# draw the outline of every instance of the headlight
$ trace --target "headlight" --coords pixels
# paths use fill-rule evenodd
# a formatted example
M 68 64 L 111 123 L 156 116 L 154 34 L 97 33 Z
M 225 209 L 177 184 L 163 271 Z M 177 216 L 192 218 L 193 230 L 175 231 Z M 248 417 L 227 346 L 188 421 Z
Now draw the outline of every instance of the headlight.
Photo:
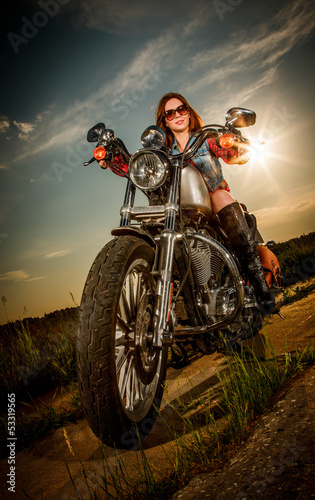
M 134 154 L 130 160 L 129 165 L 129 172 L 130 178 L 133 184 L 140 189 L 145 190 L 154 190 L 163 184 L 167 176 L 167 169 L 168 163 L 165 157 L 161 154 L 155 151 L 145 150 L 141 150 Z

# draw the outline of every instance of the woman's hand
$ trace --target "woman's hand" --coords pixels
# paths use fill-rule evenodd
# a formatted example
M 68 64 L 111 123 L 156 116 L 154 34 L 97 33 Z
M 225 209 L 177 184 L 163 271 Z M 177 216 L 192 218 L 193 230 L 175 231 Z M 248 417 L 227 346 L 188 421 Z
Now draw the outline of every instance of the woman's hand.
M 109 167 L 109 163 L 104 159 L 100 160 L 97 160 L 99 164 L 102 169 L 107 169 Z
M 228 160 L 226 161 L 228 165 L 235 164 L 242 165 L 248 162 L 250 158 L 250 152 L 245 150 L 241 151 L 237 156 L 232 157 Z

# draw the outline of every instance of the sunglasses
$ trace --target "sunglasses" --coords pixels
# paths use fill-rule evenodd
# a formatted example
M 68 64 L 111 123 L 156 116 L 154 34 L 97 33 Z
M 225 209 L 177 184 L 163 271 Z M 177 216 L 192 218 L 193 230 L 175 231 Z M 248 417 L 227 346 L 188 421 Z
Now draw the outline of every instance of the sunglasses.
M 185 104 L 182 104 L 175 109 L 171 109 L 166 111 L 163 116 L 169 121 L 173 120 L 175 117 L 177 111 L 181 116 L 185 116 L 188 112 L 187 108 Z

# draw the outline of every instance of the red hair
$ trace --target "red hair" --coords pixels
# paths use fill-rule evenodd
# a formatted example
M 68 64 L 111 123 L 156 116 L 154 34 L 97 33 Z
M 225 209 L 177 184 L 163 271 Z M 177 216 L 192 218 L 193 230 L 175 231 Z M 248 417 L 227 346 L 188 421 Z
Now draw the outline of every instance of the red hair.
M 165 146 L 170 147 L 172 146 L 175 137 L 167 125 L 166 127 L 164 114 L 165 112 L 165 105 L 170 99 L 175 98 L 179 100 L 186 105 L 190 115 L 190 122 L 189 126 L 190 132 L 194 132 L 203 126 L 203 122 L 201 118 L 197 112 L 191 107 L 187 101 L 181 94 L 172 92 L 165 94 L 160 100 L 156 112 L 156 125 L 162 128 L 166 133 L 167 137 Z

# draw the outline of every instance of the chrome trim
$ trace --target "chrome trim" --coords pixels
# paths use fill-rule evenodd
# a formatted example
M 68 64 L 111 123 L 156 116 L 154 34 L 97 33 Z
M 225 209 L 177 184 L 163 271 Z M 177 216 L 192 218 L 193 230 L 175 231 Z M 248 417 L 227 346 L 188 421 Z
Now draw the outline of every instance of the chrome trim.
M 161 149 L 165 143 L 166 135 L 165 131 L 161 128 L 155 125 L 150 125 L 152 126 L 147 127 L 141 136 L 141 142 L 144 148 L 148 148 Z
M 177 335 L 180 336 L 189 334 L 191 335 L 210 332 L 226 326 L 236 319 L 241 313 L 244 303 L 244 289 L 242 281 L 240 277 L 238 269 L 233 259 L 224 246 L 214 239 L 203 235 L 199 233 L 195 233 L 187 232 L 185 235 L 187 239 L 195 239 L 214 247 L 226 264 L 231 275 L 236 289 L 236 306 L 233 312 L 227 317 L 210 325 L 205 325 L 201 327 L 188 327 L 175 330 L 174 339 Z
M 158 276 L 155 293 L 155 300 L 153 324 L 154 340 L 153 345 L 160 348 L 163 346 L 164 342 L 168 344 L 172 342 L 172 332 L 169 331 L 169 321 L 168 317 L 171 305 L 172 297 L 172 273 L 174 258 L 174 251 L 176 240 L 180 239 L 183 236 L 173 230 L 164 229 L 155 239 L 158 250 L 159 267 L 155 274 Z
M 236 127 L 238 128 L 247 127 L 255 124 L 256 120 L 256 113 L 253 111 L 245 108 L 233 107 L 227 111 L 225 117 L 226 121 L 226 125 Z
M 156 189 L 162 185 L 165 181 L 167 177 L 170 166 L 170 164 L 166 156 L 159 150 L 152 148 L 145 148 L 147 149 L 142 149 L 135 152 L 131 157 L 129 161 L 129 166 L 128 170 L 131 181 L 136 187 L 142 191 L 151 191 Z M 133 168 L 137 161 L 140 157 L 146 154 L 155 156 L 162 164 L 164 168 L 164 174 L 162 179 L 153 187 L 142 187 L 139 183 L 135 181 Z
M 142 217 L 146 217 L 149 215 L 154 218 L 159 218 L 165 216 L 167 212 L 174 211 L 172 212 L 178 213 L 179 209 L 178 205 L 174 203 L 168 203 L 164 205 L 153 206 L 149 206 L 131 207 L 128 205 L 123 205 L 120 211 L 121 216 L 126 214 L 130 215 L 134 219 L 138 219 Z

